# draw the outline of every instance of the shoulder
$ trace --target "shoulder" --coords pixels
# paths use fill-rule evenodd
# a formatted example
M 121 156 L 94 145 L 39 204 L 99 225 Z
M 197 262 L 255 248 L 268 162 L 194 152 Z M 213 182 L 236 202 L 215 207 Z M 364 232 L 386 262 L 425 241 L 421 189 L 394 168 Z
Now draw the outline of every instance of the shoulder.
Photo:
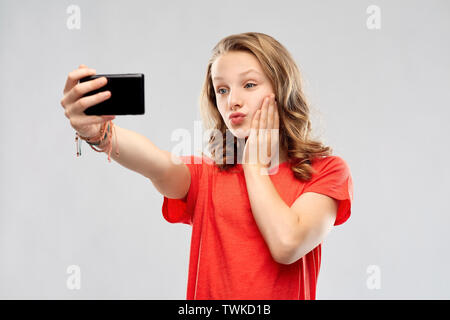
M 341 157 L 336 155 L 331 156 L 314 158 L 312 161 L 311 166 L 316 170 L 320 171 L 332 169 L 338 169 L 346 171 L 349 171 L 349 166 L 347 162 L 342 158 Z
M 308 181 L 308 184 L 314 184 L 318 182 L 322 184 L 330 183 L 335 184 L 340 184 L 348 181 L 352 182 L 351 172 L 348 163 L 342 158 L 338 156 L 330 156 L 319 158 L 314 159 L 311 166 L 312 166 L 313 170 L 311 177 L 311 180 Z

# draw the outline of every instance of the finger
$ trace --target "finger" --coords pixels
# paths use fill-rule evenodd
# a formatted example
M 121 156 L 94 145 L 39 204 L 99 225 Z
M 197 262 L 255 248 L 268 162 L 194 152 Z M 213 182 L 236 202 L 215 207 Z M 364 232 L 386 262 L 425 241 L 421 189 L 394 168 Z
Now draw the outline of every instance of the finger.
M 269 132 L 267 134 L 268 146 L 267 144 L 268 152 L 272 155 L 273 155 L 272 150 L 272 145 L 277 142 L 274 138 L 278 131 L 276 125 L 276 117 L 275 112 L 276 114 L 277 107 L 274 94 L 272 94 L 272 98 L 270 99 L 269 112 L 268 110 L 267 121 L 267 127 Z
M 93 75 L 96 73 L 96 69 L 86 68 L 78 68 L 78 69 L 71 71 L 68 76 L 66 82 L 63 93 L 65 94 L 71 90 L 78 82 L 80 79 L 88 76 Z
M 274 115 L 274 107 L 275 99 L 273 94 L 272 93 L 270 100 L 268 108 L 267 121 L 267 135 L 266 133 L 267 139 L 267 151 L 269 155 L 271 155 L 272 137 L 273 133 Z
M 265 97 L 261 108 L 261 113 L 260 117 L 258 134 L 259 144 L 261 147 L 259 152 L 264 153 L 260 155 L 261 161 L 264 165 L 266 163 L 267 159 L 268 149 L 267 145 L 268 141 L 267 136 L 267 112 L 268 106 L 270 102 L 270 98 L 269 97 Z
M 263 101 L 262 108 L 261 106 L 261 111 L 259 125 L 259 129 L 266 129 L 267 127 L 267 110 L 269 103 L 269 98 L 266 97 Z
M 258 130 L 260 115 L 260 110 L 258 109 L 255 113 L 252 120 L 252 123 L 249 136 L 247 141 L 248 145 L 248 155 L 247 157 L 248 163 L 255 164 L 257 163 L 258 153 Z
M 274 104 L 275 102 L 273 98 L 269 100 L 270 101 L 268 109 L 267 120 L 267 129 L 272 129 L 274 124 Z
M 110 98 L 111 96 L 111 92 L 109 91 L 103 91 L 96 94 L 84 97 L 78 100 L 76 104 L 74 105 L 73 109 L 74 113 L 82 113 L 88 108 L 104 101 Z
M 271 113 L 273 111 L 272 100 L 273 100 L 272 96 L 267 97 L 262 109 L 261 113 L 260 128 L 259 136 L 261 149 L 260 150 L 261 154 L 260 155 L 261 163 L 266 166 L 269 165 L 271 157 L 271 135 L 273 119 L 270 123 Z
M 263 150 L 261 147 L 261 143 L 262 143 L 261 139 L 263 135 L 261 133 L 261 123 L 263 111 L 264 106 L 262 109 L 258 110 L 258 112 L 255 121 L 256 121 L 255 128 L 254 133 L 255 131 L 254 138 L 253 160 L 253 164 L 257 164 L 261 162 L 257 159 L 261 159 L 261 156 L 258 154 Z
M 254 158 L 254 153 L 255 153 L 254 149 L 256 144 L 255 143 L 255 136 L 257 136 L 258 118 L 259 109 L 253 114 L 250 126 L 250 130 L 247 138 L 245 144 L 244 151 L 244 155 L 243 159 L 244 163 L 252 163 Z
M 279 140 L 279 121 L 278 106 L 276 101 L 274 101 L 274 106 L 273 104 L 274 110 L 273 115 L 274 119 L 273 130 L 272 128 L 273 133 L 271 136 L 273 144 L 278 144 Z
M 106 85 L 107 83 L 107 78 L 105 77 L 101 77 L 96 79 L 80 83 L 71 89 L 67 95 L 67 101 L 75 101 L 79 99 L 89 92 L 100 88 Z
M 261 111 L 259 108 L 255 113 L 253 118 L 251 128 L 254 130 L 256 130 L 256 134 L 258 132 L 260 119 Z
M 115 118 L 115 116 L 96 116 L 92 115 L 94 116 L 89 116 L 83 120 L 87 125 L 101 123 L 112 120 L 116 119 Z
M 271 141 L 272 148 L 271 152 L 273 158 L 274 156 L 278 164 L 279 158 L 279 122 L 278 105 L 276 101 L 274 101 L 274 125 L 272 130 Z
M 276 101 L 275 100 L 274 107 L 274 127 L 275 129 L 279 129 L 279 120 L 278 105 Z
M 76 127 L 80 127 L 94 124 L 103 123 L 110 120 L 114 120 L 116 116 L 99 116 L 93 115 L 91 116 L 79 116 L 71 119 L 71 121 L 72 125 Z
M 82 64 L 78 67 L 81 68 L 88 68 L 86 65 Z

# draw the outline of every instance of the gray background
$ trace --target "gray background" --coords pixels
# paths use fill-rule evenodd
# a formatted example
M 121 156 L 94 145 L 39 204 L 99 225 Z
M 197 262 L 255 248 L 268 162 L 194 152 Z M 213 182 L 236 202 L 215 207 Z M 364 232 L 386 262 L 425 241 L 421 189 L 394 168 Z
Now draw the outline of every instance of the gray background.
M 179 142 L 171 140 L 171 133 L 180 128 L 194 132 L 194 123 L 201 120 L 197 102 L 211 50 L 220 39 L 231 34 L 250 31 L 268 33 L 287 47 L 300 67 L 311 104 L 315 133 L 349 164 L 354 180 L 354 200 L 351 219 L 333 230 L 323 244 L 322 264 L 318 284 L 317 299 L 450 299 L 449 222 L 449 133 L 450 63 L 450 1 L 191 1 L 1 1 L 0 7 L 0 298 L 45 299 L 185 299 L 187 282 L 191 227 L 180 224 L 170 224 L 161 217 L 162 197 L 148 179 L 113 162 L 109 163 L 106 155 L 94 152 L 84 143 L 80 159 L 75 156 L 75 134 L 63 112 L 60 102 L 67 73 L 83 63 L 102 73 L 124 73 L 141 72 L 146 75 L 146 114 L 142 116 L 118 116 L 114 123 L 144 135 L 162 149 L 170 150 Z M 66 9 L 73 3 L 81 8 L 81 30 L 68 30 Z M 68 265 L 78 265 L 81 269 L 81 290 L 69 290 L 66 285 Z M 381 10 L 381 30 L 369 30 L 366 25 L 369 5 L 378 5 Z M 381 289 L 370 289 L 367 285 L 369 265 L 377 265 L 381 271 Z

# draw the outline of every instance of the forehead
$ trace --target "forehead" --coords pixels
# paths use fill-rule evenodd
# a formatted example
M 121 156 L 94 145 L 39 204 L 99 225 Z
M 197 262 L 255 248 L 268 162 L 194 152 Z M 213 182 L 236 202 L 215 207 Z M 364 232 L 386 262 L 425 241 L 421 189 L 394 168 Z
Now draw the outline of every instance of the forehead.
M 217 77 L 221 77 L 225 78 L 232 77 L 248 70 L 253 69 L 263 75 L 263 71 L 259 62 L 256 57 L 252 54 L 247 52 L 241 51 L 237 51 L 235 52 L 228 52 L 218 57 L 214 62 L 211 67 L 211 74 L 212 78 Z

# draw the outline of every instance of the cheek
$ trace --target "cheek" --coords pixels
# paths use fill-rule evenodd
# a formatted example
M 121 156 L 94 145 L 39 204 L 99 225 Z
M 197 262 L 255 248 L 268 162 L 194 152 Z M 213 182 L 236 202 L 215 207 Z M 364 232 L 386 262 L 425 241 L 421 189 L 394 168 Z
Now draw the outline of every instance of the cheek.
M 226 122 L 225 119 L 226 119 L 225 116 L 226 115 L 224 111 L 224 110 L 219 109 L 219 112 L 223 120 Z
M 217 108 L 216 106 L 217 111 L 222 115 L 223 118 L 224 112 L 224 108 L 219 105 L 221 104 L 216 103 Z

